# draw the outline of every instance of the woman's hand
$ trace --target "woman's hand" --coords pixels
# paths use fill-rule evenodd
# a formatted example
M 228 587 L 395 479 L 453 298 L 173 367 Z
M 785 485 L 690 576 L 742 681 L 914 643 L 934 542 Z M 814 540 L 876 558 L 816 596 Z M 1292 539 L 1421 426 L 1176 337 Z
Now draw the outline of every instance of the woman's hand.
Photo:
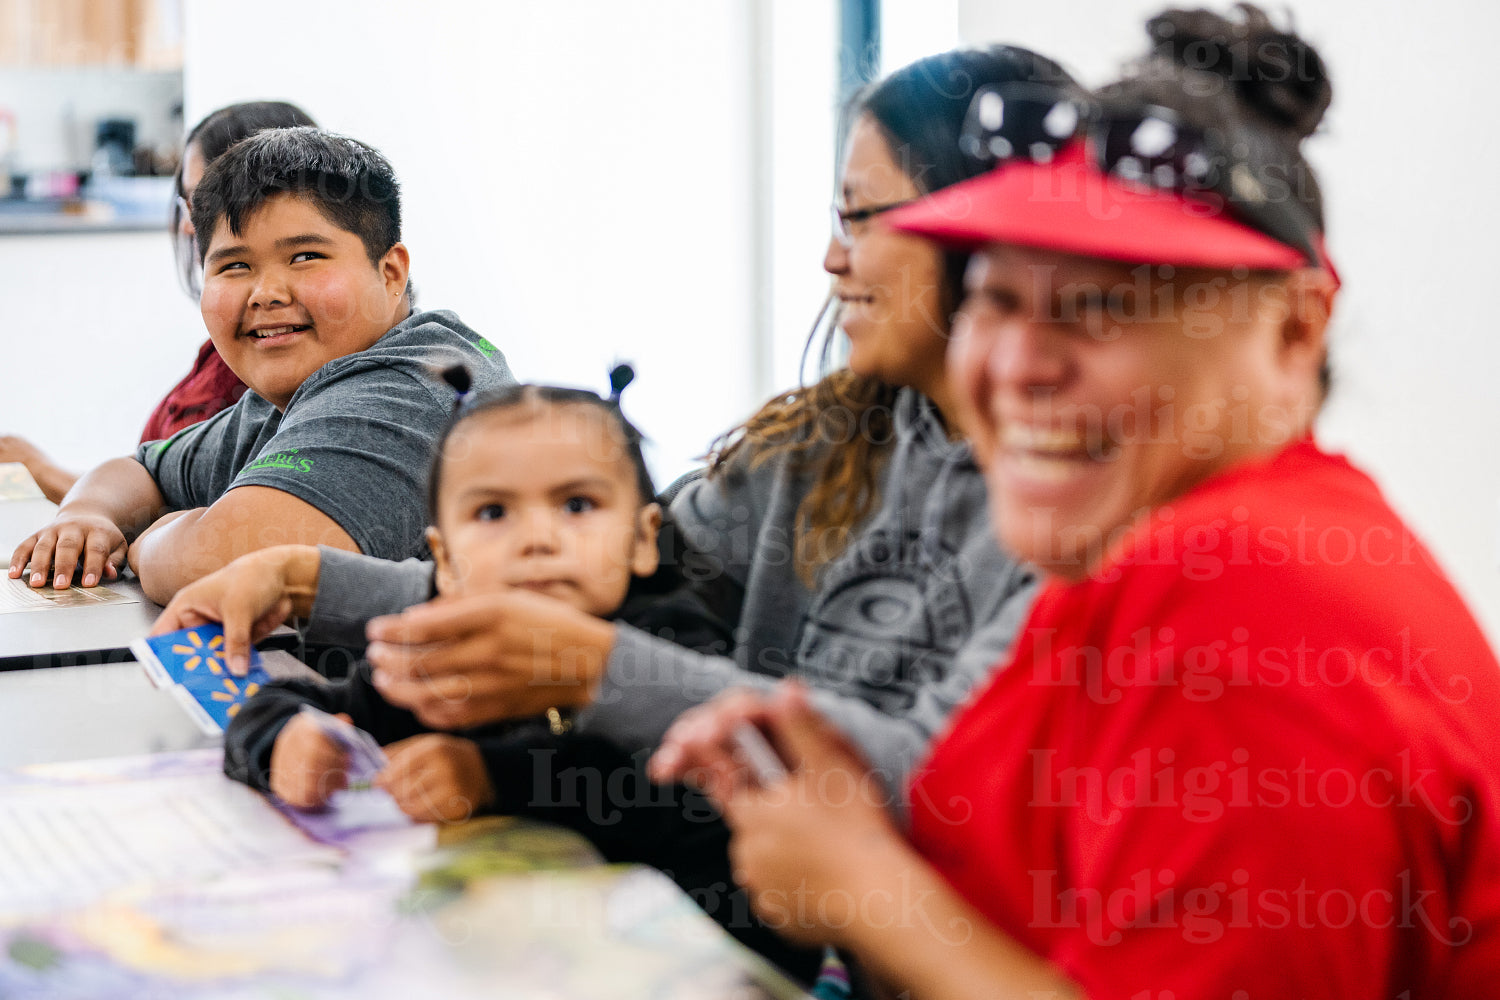
M 740 786 L 754 783 L 758 780 L 754 766 L 740 746 L 738 733 L 747 725 L 765 736 L 771 732 L 774 701 L 768 694 L 748 689 L 732 689 L 721 694 L 705 704 L 684 712 L 666 732 L 649 765 L 651 779 L 660 783 L 683 782 L 697 786 L 722 806 Z
M 52 522 L 26 539 L 13 551 L 8 576 L 18 580 L 30 563 L 28 585 L 36 589 L 51 584 L 56 590 L 69 587 L 82 557 L 82 587 L 93 587 L 103 579 L 115 580 L 125 560 L 127 543 L 124 533 L 110 517 L 87 506 L 79 505 L 70 508 L 61 508 Z
M 375 785 L 386 790 L 405 814 L 418 822 L 462 822 L 493 801 L 494 793 L 482 755 L 473 741 L 445 734 L 423 734 L 400 741 L 385 748 L 389 763 L 375 779 Z
M 736 881 L 745 886 L 762 921 L 780 933 L 805 944 L 844 943 L 844 933 L 872 915 L 868 898 L 909 863 L 910 852 L 886 811 L 890 796 L 849 741 L 808 704 L 804 688 L 789 682 L 769 696 L 747 691 L 733 691 L 685 715 L 669 730 L 652 762 L 652 776 L 658 780 L 688 780 L 701 785 L 716 800 L 734 834 L 730 852 Z M 737 744 L 736 732 L 749 723 L 763 732 L 791 775 L 765 784 Z
M 554 598 L 524 590 L 509 590 L 497 593 L 454 598 L 439 598 L 396 615 L 373 619 L 366 628 L 370 644 L 365 653 L 374 668 L 374 683 L 388 702 L 411 710 L 423 724 L 439 730 L 464 728 L 508 718 L 538 715 L 550 707 L 577 707 L 590 702 L 614 642 L 614 626 Z
M 316 546 L 284 545 L 253 552 L 179 590 L 157 620 L 151 632 L 152 636 L 213 622 L 224 623 L 226 660 L 232 673 L 243 675 L 248 671 L 250 647 L 290 617 L 309 615 L 319 578 L 320 554 Z

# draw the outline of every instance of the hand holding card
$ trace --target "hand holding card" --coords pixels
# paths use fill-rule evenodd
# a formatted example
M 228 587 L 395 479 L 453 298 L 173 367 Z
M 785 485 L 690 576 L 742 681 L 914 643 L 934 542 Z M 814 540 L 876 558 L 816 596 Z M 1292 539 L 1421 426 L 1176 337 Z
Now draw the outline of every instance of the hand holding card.
M 739 756 L 750 769 L 758 786 L 767 787 L 786 779 L 789 775 L 787 768 L 760 730 L 749 721 L 741 721 L 734 729 L 732 738 Z
M 244 677 L 236 677 L 229 671 L 224 654 L 224 633 L 221 625 L 207 624 L 133 642 L 130 648 L 155 686 L 166 689 L 175 697 L 203 731 L 209 735 L 219 735 L 245 702 L 271 680 L 256 651 L 252 650 L 249 670 Z

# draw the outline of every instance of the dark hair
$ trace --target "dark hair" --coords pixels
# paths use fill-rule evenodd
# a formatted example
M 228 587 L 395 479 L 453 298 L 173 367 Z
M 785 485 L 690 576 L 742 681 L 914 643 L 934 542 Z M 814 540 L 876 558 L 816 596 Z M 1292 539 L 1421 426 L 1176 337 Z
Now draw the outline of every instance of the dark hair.
M 1296 199 L 1310 216 L 1319 233 L 1325 232 L 1323 196 L 1315 173 L 1304 157 L 1301 143 L 1316 131 L 1333 99 L 1332 86 L 1325 63 L 1315 48 L 1291 31 L 1279 29 L 1262 9 L 1248 3 L 1237 3 L 1232 18 L 1207 10 L 1168 9 L 1147 20 L 1150 52 L 1131 66 L 1120 80 L 1098 89 L 1101 100 L 1148 103 L 1165 107 L 1200 129 L 1221 135 L 1256 181 L 1270 196 Z M 1332 385 L 1332 370 L 1325 356 L 1319 375 L 1319 389 L 1325 398 Z
M 238 142 L 264 129 L 316 125 L 315 121 L 294 104 L 277 101 L 260 101 L 235 104 L 216 110 L 197 123 L 184 139 L 183 155 L 173 179 L 174 193 L 181 198 L 187 198 L 182 182 L 187 150 L 196 145 L 200 152 L 206 168 Z M 192 244 L 181 232 L 183 218 L 181 203 L 174 200 L 169 230 L 181 282 L 185 291 L 195 299 L 201 292 Z
M 460 397 L 453 416 L 438 439 L 428 477 L 427 498 L 430 522 L 436 525 L 438 497 L 447 444 L 454 432 L 467 421 L 480 415 L 524 407 L 532 408 L 578 406 L 593 408 L 603 413 L 620 435 L 624 448 L 635 474 L 640 507 L 656 501 L 656 490 L 643 454 L 643 435 L 624 415 L 616 398 L 606 399 L 587 389 L 531 384 L 513 384 L 503 388 Z
M 205 257 L 215 226 L 224 218 L 232 232 L 239 235 L 246 218 L 273 196 L 290 192 L 311 201 L 329 222 L 360 237 L 371 263 L 376 264 L 402 238 L 399 183 L 389 162 L 378 150 L 354 139 L 309 126 L 264 130 L 236 144 L 209 166 L 195 193 L 192 215 L 200 261 Z
M 808 350 L 821 335 L 819 382 L 770 399 L 752 418 L 715 441 L 710 474 L 719 474 L 734 457 L 747 451 L 753 465 L 788 450 L 798 456 L 802 469 L 817 469 L 812 485 L 797 509 L 797 575 L 810 585 L 817 570 L 841 550 L 850 530 L 878 504 L 877 476 L 894 436 L 892 412 L 898 388 L 843 368 L 832 370 L 835 301 L 830 295 L 809 336 Z M 980 87 L 1013 81 L 1046 82 L 1076 87 L 1068 73 L 1056 62 L 1025 49 L 1009 45 L 951 51 L 919 60 L 856 92 L 840 116 L 846 133 L 865 114 L 877 125 L 894 158 L 921 193 L 930 193 L 978 175 L 986 167 L 962 155 L 958 142 L 971 100 Z M 943 316 L 949 317 L 960 301 L 967 252 L 944 252 Z
M 843 111 L 842 120 L 846 133 L 861 116 L 868 115 L 879 127 L 896 161 L 922 194 L 932 193 L 985 172 L 989 165 L 975 163 L 961 152 L 959 140 L 971 100 L 980 87 L 1014 81 L 1043 82 L 1064 86 L 1077 86 L 1061 64 L 1029 50 L 1013 46 L 997 45 L 981 48 L 956 50 L 927 57 L 900 69 L 857 92 Z M 969 255 L 968 251 L 945 251 L 944 308 L 951 314 L 962 297 L 962 279 Z
M 1190 124 L 1224 137 L 1271 196 L 1293 198 L 1307 209 L 1320 231 L 1324 228 L 1323 200 L 1317 178 L 1302 154 L 1301 142 L 1316 131 L 1333 97 L 1325 63 L 1314 48 L 1294 33 L 1277 28 L 1263 10 L 1248 3 L 1238 3 L 1233 18 L 1205 10 L 1167 9 L 1145 24 L 1151 46 L 1149 54 L 1132 65 L 1121 79 L 1098 89 L 1099 98 L 1110 101 L 1128 100 L 1159 105 L 1175 112 Z

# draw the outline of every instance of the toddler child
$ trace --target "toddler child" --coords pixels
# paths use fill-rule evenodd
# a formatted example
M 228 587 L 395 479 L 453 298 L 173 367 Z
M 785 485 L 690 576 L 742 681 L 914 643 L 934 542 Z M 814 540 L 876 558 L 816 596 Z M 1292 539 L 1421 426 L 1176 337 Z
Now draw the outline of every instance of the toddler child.
M 729 631 L 686 589 L 674 567 L 663 565 L 657 544 L 663 516 L 641 450 L 641 436 L 618 409 L 617 393 L 607 400 L 585 390 L 523 384 L 478 395 L 461 404 L 439 443 L 429 478 L 430 525 L 426 535 L 435 560 L 438 599 L 520 588 L 602 618 L 618 620 L 692 648 L 721 653 L 729 645 Z M 581 752 L 579 738 L 562 739 L 568 721 L 553 708 L 544 720 L 499 723 L 451 734 L 435 732 L 411 713 L 383 700 L 369 662 L 361 662 L 343 683 L 283 682 L 269 686 L 245 704 L 226 732 L 225 773 L 302 808 L 318 807 L 346 783 L 346 756 L 299 707 L 306 704 L 343 715 L 386 747 L 388 765 L 377 779 L 407 814 L 418 820 L 456 821 L 497 803 L 496 786 L 516 783 L 517 752 L 564 744 L 570 760 Z

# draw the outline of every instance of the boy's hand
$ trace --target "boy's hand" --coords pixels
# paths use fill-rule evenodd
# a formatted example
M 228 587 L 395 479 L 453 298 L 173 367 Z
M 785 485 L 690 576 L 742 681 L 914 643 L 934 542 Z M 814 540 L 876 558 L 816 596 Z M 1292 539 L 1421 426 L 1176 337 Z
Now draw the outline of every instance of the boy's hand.
M 61 508 L 52 522 L 26 539 L 14 550 L 9 567 L 9 578 L 19 579 L 30 561 L 28 585 L 36 589 L 50 584 L 58 590 L 69 586 L 82 556 L 82 587 L 93 587 L 103 579 L 117 579 L 127 551 L 127 540 L 120 528 L 108 517 L 85 508 Z
M 387 746 L 388 767 L 375 779 L 375 784 L 389 792 L 405 814 L 420 822 L 459 822 L 468 819 L 493 801 L 494 794 L 482 756 L 474 742 L 445 734 L 424 734 Z
M 333 793 L 346 787 L 347 754 L 326 735 L 311 718 L 299 713 L 293 716 L 281 730 L 273 746 L 271 764 L 271 791 L 284 802 L 296 808 L 311 809 L 325 805 Z M 351 721 L 345 713 L 338 718 Z

